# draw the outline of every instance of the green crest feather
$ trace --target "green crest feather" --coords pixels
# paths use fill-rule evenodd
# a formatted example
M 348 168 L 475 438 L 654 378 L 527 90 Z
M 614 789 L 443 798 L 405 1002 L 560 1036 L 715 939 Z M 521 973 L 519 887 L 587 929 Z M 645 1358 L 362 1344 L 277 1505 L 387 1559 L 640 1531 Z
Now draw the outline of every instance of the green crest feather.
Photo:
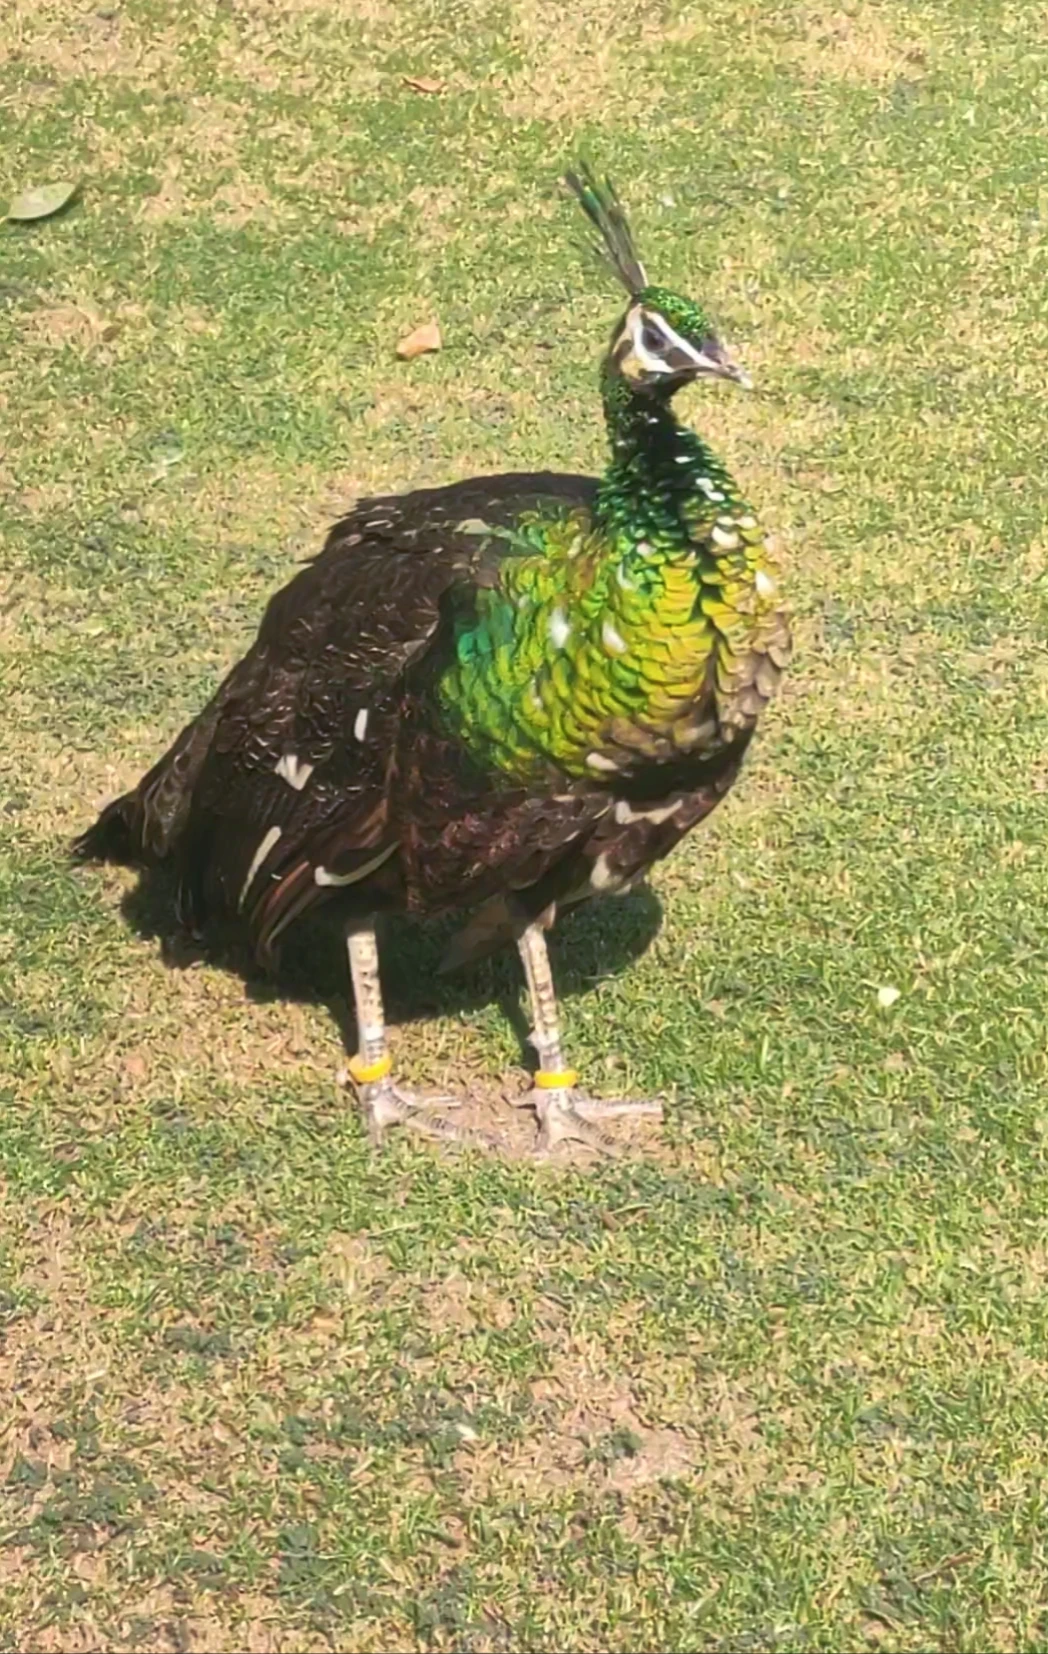
M 588 160 L 579 159 L 576 170 L 566 172 L 565 182 L 577 198 L 585 213 L 599 233 L 603 245 L 593 249 L 601 260 L 610 266 L 629 294 L 635 297 L 648 286 L 647 276 L 635 249 L 631 230 L 611 179 L 606 177 L 601 184 Z

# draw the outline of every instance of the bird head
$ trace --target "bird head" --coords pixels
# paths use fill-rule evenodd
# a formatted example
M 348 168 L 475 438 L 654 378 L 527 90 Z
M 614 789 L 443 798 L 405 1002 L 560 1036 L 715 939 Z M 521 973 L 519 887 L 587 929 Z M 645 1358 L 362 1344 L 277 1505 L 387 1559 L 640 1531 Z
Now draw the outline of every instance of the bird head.
M 638 391 L 662 398 L 700 377 L 720 377 L 750 388 L 751 381 L 726 350 L 701 305 L 668 289 L 650 284 L 637 254 L 628 222 L 610 178 L 600 182 L 587 162 L 582 162 L 565 180 L 602 239 L 596 250 L 629 293 L 630 304 L 613 331 L 609 359 L 620 375 Z

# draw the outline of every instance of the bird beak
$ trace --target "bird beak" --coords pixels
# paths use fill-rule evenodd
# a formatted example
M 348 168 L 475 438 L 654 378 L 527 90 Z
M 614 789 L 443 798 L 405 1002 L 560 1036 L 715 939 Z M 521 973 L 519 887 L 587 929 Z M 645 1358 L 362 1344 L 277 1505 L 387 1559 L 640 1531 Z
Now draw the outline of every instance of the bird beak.
M 716 336 L 710 335 L 704 339 L 695 360 L 695 371 L 723 378 L 735 383 L 748 390 L 753 388 L 752 379 L 732 358 L 727 350 Z
M 735 363 L 730 363 L 727 367 L 721 369 L 721 376 L 726 378 L 737 384 L 744 390 L 753 390 L 753 380 L 747 372 Z

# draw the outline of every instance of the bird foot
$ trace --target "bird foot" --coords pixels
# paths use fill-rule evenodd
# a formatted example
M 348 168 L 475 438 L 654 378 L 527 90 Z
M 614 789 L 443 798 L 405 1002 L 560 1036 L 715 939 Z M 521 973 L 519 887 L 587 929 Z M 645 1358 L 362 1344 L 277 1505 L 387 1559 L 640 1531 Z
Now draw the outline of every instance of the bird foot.
M 619 1154 L 619 1146 L 601 1128 L 598 1122 L 625 1117 L 643 1117 L 661 1120 L 663 1116 L 662 1101 L 636 1099 L 598 1100 L 575 1088 L 548 1089 L 536 1087 L 523 1100 L 533 1106 L 539 1120 L 539 1133 L 535 1151 L 541 1155 L 549 1153 L 562 1142 L 579 1142 L 601 1154 L 614 1158 Z
M 372 1145 L 380 1147 L 387 1127 L 399 1125 L 432 1139 L 491 1150 L 498 1149 L 498 1141 L 486 1133 L 459 1126 L 436 1111 L 447 1108 L 461 1107 L 465 1099 L 451 1094 L 418 1094 L 387 1079 L 355 1086 Z M 341 1071 L 338 1078 L 344 1083 L 354 1084 L 348 1071 Z

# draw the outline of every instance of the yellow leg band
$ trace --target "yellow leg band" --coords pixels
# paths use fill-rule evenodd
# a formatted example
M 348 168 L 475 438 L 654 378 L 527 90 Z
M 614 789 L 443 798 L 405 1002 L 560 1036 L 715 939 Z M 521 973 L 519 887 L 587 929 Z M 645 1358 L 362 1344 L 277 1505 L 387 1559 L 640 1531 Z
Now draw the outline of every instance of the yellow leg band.
M 571 1089 L 577 1084 L 579 1075 L 575 1070 L 567 1069 L 560 1071 L 536 1071 L 534 1078 L 536 1086 L 542 1089 Z
M 387 1053 L 370 1064 L 364 1063 L 359 1056 L 350 1057 L 346 1065 L 353 1080 L 359 1085 L 373 1083 L 386 1077 L 392 1070 L 392 1059 Z

